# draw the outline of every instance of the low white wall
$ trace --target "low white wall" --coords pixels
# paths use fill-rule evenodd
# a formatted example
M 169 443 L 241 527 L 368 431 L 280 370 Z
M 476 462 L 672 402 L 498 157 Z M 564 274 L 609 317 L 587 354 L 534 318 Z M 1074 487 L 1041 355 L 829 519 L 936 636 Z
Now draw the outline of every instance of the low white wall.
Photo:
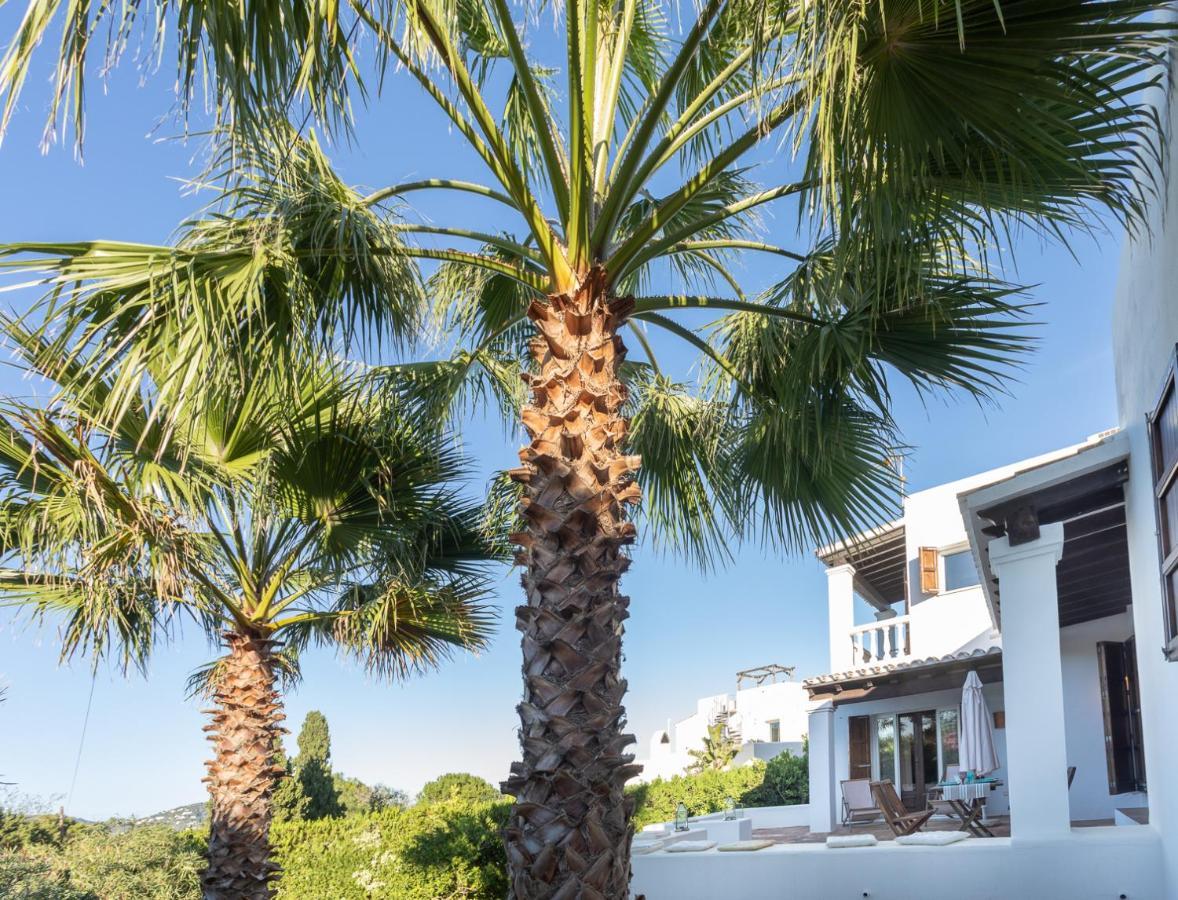
M 1059 898 L 1094 900 L 1122 897 L 1149 899 L 1164 898 L 1161 845 L 1154 829 L 1109 827 L 1078 829 L 1060 840 L 1038 842 L 975 838 L 947 847 L 903 847 L 888 841 L 869 848 L 831 850 L 822 845 L 779 845 L 753 853 L 656 853 L 633 857 L 632 894 L 651 900 L 775 900 L 785 897 L 818 898 L 825 900 L 923 900 L 1005 900 Z
M 797 804 L 770 807 L 745 807 L 740 810 L 741 815 L 752 820 L 752 827 L 756 829 L 779 828 L 809 825 L 809 804 Z M 709 821 L 723 819 L 723 811 L 702 816 L 690 816 L 689 823 L 692 828 L 706 828 Z M 674 821 L 661 824 L 664 829 L 673 829 Z

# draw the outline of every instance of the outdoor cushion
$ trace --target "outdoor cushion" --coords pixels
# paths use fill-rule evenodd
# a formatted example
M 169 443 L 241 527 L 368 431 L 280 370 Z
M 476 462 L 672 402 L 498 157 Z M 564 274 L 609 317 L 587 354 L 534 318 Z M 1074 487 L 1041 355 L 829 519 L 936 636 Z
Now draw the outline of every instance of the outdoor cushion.
M 839 835 L 829 836 L 826 840 L 826 846 L 829 848 L 848 848 L 874 846 L 878 844 L 877 838 L 871 834 L 857 834 L 855 835 Z
M 766 848 L 772 846 L 774 842 L 770 840 L 758 839 L 731 842 L 717 846 L 717 850 L 721 852 L 741 852 L 754 851 Z
M 938 831 L 936 832 L 923 832 L 910 835 L 896 837 L 895 842 L 902 845 L 919 846 L 942 846 L 969 839 L 969 834 L 963 831 Z
M 666 852 L 673 853 L 699 852 L 708 850 L 716 846 L 716 841 L 678 841 L 666 847 Z
M 652 841 L 634 842 L 631 849 L 632 855 L 643 855 L 652 853 L 663 848 L 667 845 L 665 841 L 659 840 L 657 841 Z

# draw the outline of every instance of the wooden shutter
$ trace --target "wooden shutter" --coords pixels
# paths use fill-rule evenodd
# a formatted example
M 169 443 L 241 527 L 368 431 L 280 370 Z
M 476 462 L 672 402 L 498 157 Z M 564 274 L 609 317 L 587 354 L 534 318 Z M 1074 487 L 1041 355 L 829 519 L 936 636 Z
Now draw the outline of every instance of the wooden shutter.
M 938 552 L 935 547 L 923 547 L 919 548 L 920 579 L 921 591 L 925 593 L 937 593 L 939 589 Z
M 1176 380 L 1176 363 L 1172 362 L 1164 380 L 1157 404 L 1147 420 L 1151 457 L 1159 551 L 1162 562 L 1162 592 L 1165 635 L 1167 643 L 1164 649 L 1168 660 L 1178 660 L 1178 384 Z
M 1145 790 L 1144 761 L 1140 738 L 1141 732 L 1140 711 L 1136 688 L 1135 648 L 1131 640 L 1123 644 L 1116 642 L 1098 642 L 1097 646 L 1104 725 L 1108 782 L 1110 795 Z
M 870 716 L 853 716 L 848 719 L 849 735 L 849 778 L 854 779 L 871 777 L 870 727 Z

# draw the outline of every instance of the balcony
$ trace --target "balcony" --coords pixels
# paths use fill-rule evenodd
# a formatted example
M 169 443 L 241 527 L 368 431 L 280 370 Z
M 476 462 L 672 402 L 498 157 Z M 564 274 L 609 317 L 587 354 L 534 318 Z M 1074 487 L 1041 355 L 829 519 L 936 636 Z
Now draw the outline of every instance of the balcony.
M 879 666 L 886 663 L 908 659 L 911 654 L 910 627 L 910 616 L 904 615 L 854 627 L 849 631 L 852 645 L 852 668 Z

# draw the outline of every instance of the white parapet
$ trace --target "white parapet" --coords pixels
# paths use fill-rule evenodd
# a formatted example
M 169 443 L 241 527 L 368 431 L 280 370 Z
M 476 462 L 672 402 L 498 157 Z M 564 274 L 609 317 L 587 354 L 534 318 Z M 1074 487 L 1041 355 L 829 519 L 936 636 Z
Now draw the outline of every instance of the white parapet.
M 950 896 L 956 900 L 1055 900 L 1094 900 L 1120 897 L 1150 899 L 1165 897 L 1160 837 L 1152 828 L 1080 828 L 1060 838 L 1014 842 L 1007 838 L 970 839 L 948 846 L 900 846 L 889 840 L 871 848 L 831 849 L 822 844 L 784 844 L 753 852 L 654 853 L 633 858 L 632 893 L 650 900 L 777 900 L 784 897 L 829 900 L 941 900 Z

